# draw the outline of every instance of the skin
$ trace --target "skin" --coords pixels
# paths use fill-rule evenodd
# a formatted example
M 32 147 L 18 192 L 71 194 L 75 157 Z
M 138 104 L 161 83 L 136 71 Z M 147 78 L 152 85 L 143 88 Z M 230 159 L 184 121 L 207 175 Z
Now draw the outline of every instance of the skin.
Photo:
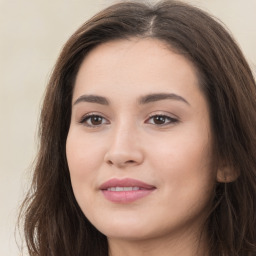
M 212 167 L 212 140 L 208 104 L 200 88 L 196 70 L 192 63 L 184 57 L 174 52 L 158 39 L 130 39 L 105 43 L 92 50 L 83 61 L 76 78 L 73 96 L 71 124 L 67 139 L 66 150 L 72 185 L 76 199 L 85 215 L 98 230 L 107 236 L 111 255 L 149 255 L 181 255 L 185 256 L 198 255 L 207 255 L 207 237 L 203 231 L 203 227 L 211 202 L 217 174 Z M 133 178 L 155 186 L 155 190 L 147 196 L 130 203 L 114 203 L 106 199 L 99 187 L 111 178 Z M 178 96 L 143 103 L 141 98 L 146 95 L 159 93 L 174 94 Z M 82 95 L 97 95 L 107 99 L 108 105 L 97 102 L 88 102 Z M 91 114 L 99 116 L 95 119 L 91 119 Z

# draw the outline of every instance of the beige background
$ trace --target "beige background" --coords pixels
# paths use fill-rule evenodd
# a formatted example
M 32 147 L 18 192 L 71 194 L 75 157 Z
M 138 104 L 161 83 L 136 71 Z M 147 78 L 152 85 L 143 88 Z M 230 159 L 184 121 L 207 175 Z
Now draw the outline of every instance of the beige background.
M 113 2 L 113 0 L 0 0 L 0 121 L 0 239 L 0 256 L 13 256 L 19 254 L 14 238 L 14 230 L 18 206 L 28 185 L 30 167 L 36 151 L 36 133 L 39 111 L 43 93 L 54 63 L 64 43 L 75 29 L 91 16 L 99 10 Z M 233 34 L 242 48 L 255 74 L 256 66 L 256 0 L 185 0 L 204 8 L 222 20 Z

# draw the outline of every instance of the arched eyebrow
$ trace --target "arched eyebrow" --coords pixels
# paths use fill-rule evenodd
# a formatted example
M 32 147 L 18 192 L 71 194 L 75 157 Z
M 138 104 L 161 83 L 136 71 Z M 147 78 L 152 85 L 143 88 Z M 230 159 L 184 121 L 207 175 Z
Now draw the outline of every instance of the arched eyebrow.
M 180 96 L 176 94 L 171 93 L 152 93 L 154 94 L 150 94 L 143 96 L 141 96 L 138 101 L 139 104 L 142 105 L 162 100 L 166 100 L 170 99 L 171 100 L 175 100 L 183 102 L 187 104 L 188 105 L 190 105 L 187 100 Z M 81 102 L 85 102 L 94 103 L 102 105 L 110 105 L 110 104 L 109 100 L 105 97 L 97 95 L 82 95 L 75 101 L 73 105 L 75 105 Z
M 155 94 L 150 94 L 143 96 L 139 99 L 139 104 L 145 104 L 162 100 L 168 100 L 166 99 L 181 101 L 187 104 L 188 105 L 190 105 L 187 100 L 183 98 L 183 97 L 176 94 L 170 93 L 153 93 Z
M 107 98 L 101 96 L 95 95 L 83 95 L 81 96 L 75 101 L 73 105 L 75 105 L 81 102 L 86 102 L 95 103 L 103 105 L 109 105 L 109 100 L 108 102 Z

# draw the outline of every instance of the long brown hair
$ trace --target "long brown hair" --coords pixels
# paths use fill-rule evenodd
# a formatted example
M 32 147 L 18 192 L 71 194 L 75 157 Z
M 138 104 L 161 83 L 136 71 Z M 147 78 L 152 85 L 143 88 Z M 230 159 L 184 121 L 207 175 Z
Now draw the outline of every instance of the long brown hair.
M 209 103 L 211 120 L 213 131 L 216 166 L 224 163 L 240 176 L 232 183 L 216 183 L 214 204 L 206 225 L 210 239 L 210 256 L 245 256 L 256 255 L 256 84 L 250 69 L 238 46 L 222 25 L 208 14 L 195 7 L 175 1 L 168 0 L 152 5 L 136 2 L 125 2 L 113 5 L 99 13 L 84 24 L 73 34 L 64 47 L 58 59 L 47 88 L 41 114 L 40 133 L 40 147 L 34 169 L 34 174 L 31 188 L 22 206 L 22 213 L 24 224 L 25 238 L 30 255 L 51 256 L 80 256 L 108 256 L 108 246 L 106 237 L 93 227 L 86 218 L 77 204 L 72 190 L 65 152 L 65 145 L 70 123 L 72 94 L 75 78 L 81 63 L 88 52 L 98 45 L 111 40 L 120 39 L 127 39 L 134 37 L 143 38 L 147 37 L 156 38 L 165 42 L 173 49 L 187 58 L 197 67 L 201 88 Z

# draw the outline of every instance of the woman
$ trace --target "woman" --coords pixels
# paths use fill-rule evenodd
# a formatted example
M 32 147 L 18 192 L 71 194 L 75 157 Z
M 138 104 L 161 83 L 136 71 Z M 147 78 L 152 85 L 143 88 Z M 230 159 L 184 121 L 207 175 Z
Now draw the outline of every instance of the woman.
M 232 38 L 220 24 L 203 11 L 185 4 L 167 0 L 154 5 L 131 2 L 116 4 L 99 13 L 77 30 L 65 45 L 56 65 L 47 89 L 41 115 L 41 143 L 35 168 L 32 188 L 23 205 L 25 237 L 30 255 L 105 255 L 188 255 L 229 256 L 256 255 L 256 118 L 256 88 L 254 78 L 240 50 Z

